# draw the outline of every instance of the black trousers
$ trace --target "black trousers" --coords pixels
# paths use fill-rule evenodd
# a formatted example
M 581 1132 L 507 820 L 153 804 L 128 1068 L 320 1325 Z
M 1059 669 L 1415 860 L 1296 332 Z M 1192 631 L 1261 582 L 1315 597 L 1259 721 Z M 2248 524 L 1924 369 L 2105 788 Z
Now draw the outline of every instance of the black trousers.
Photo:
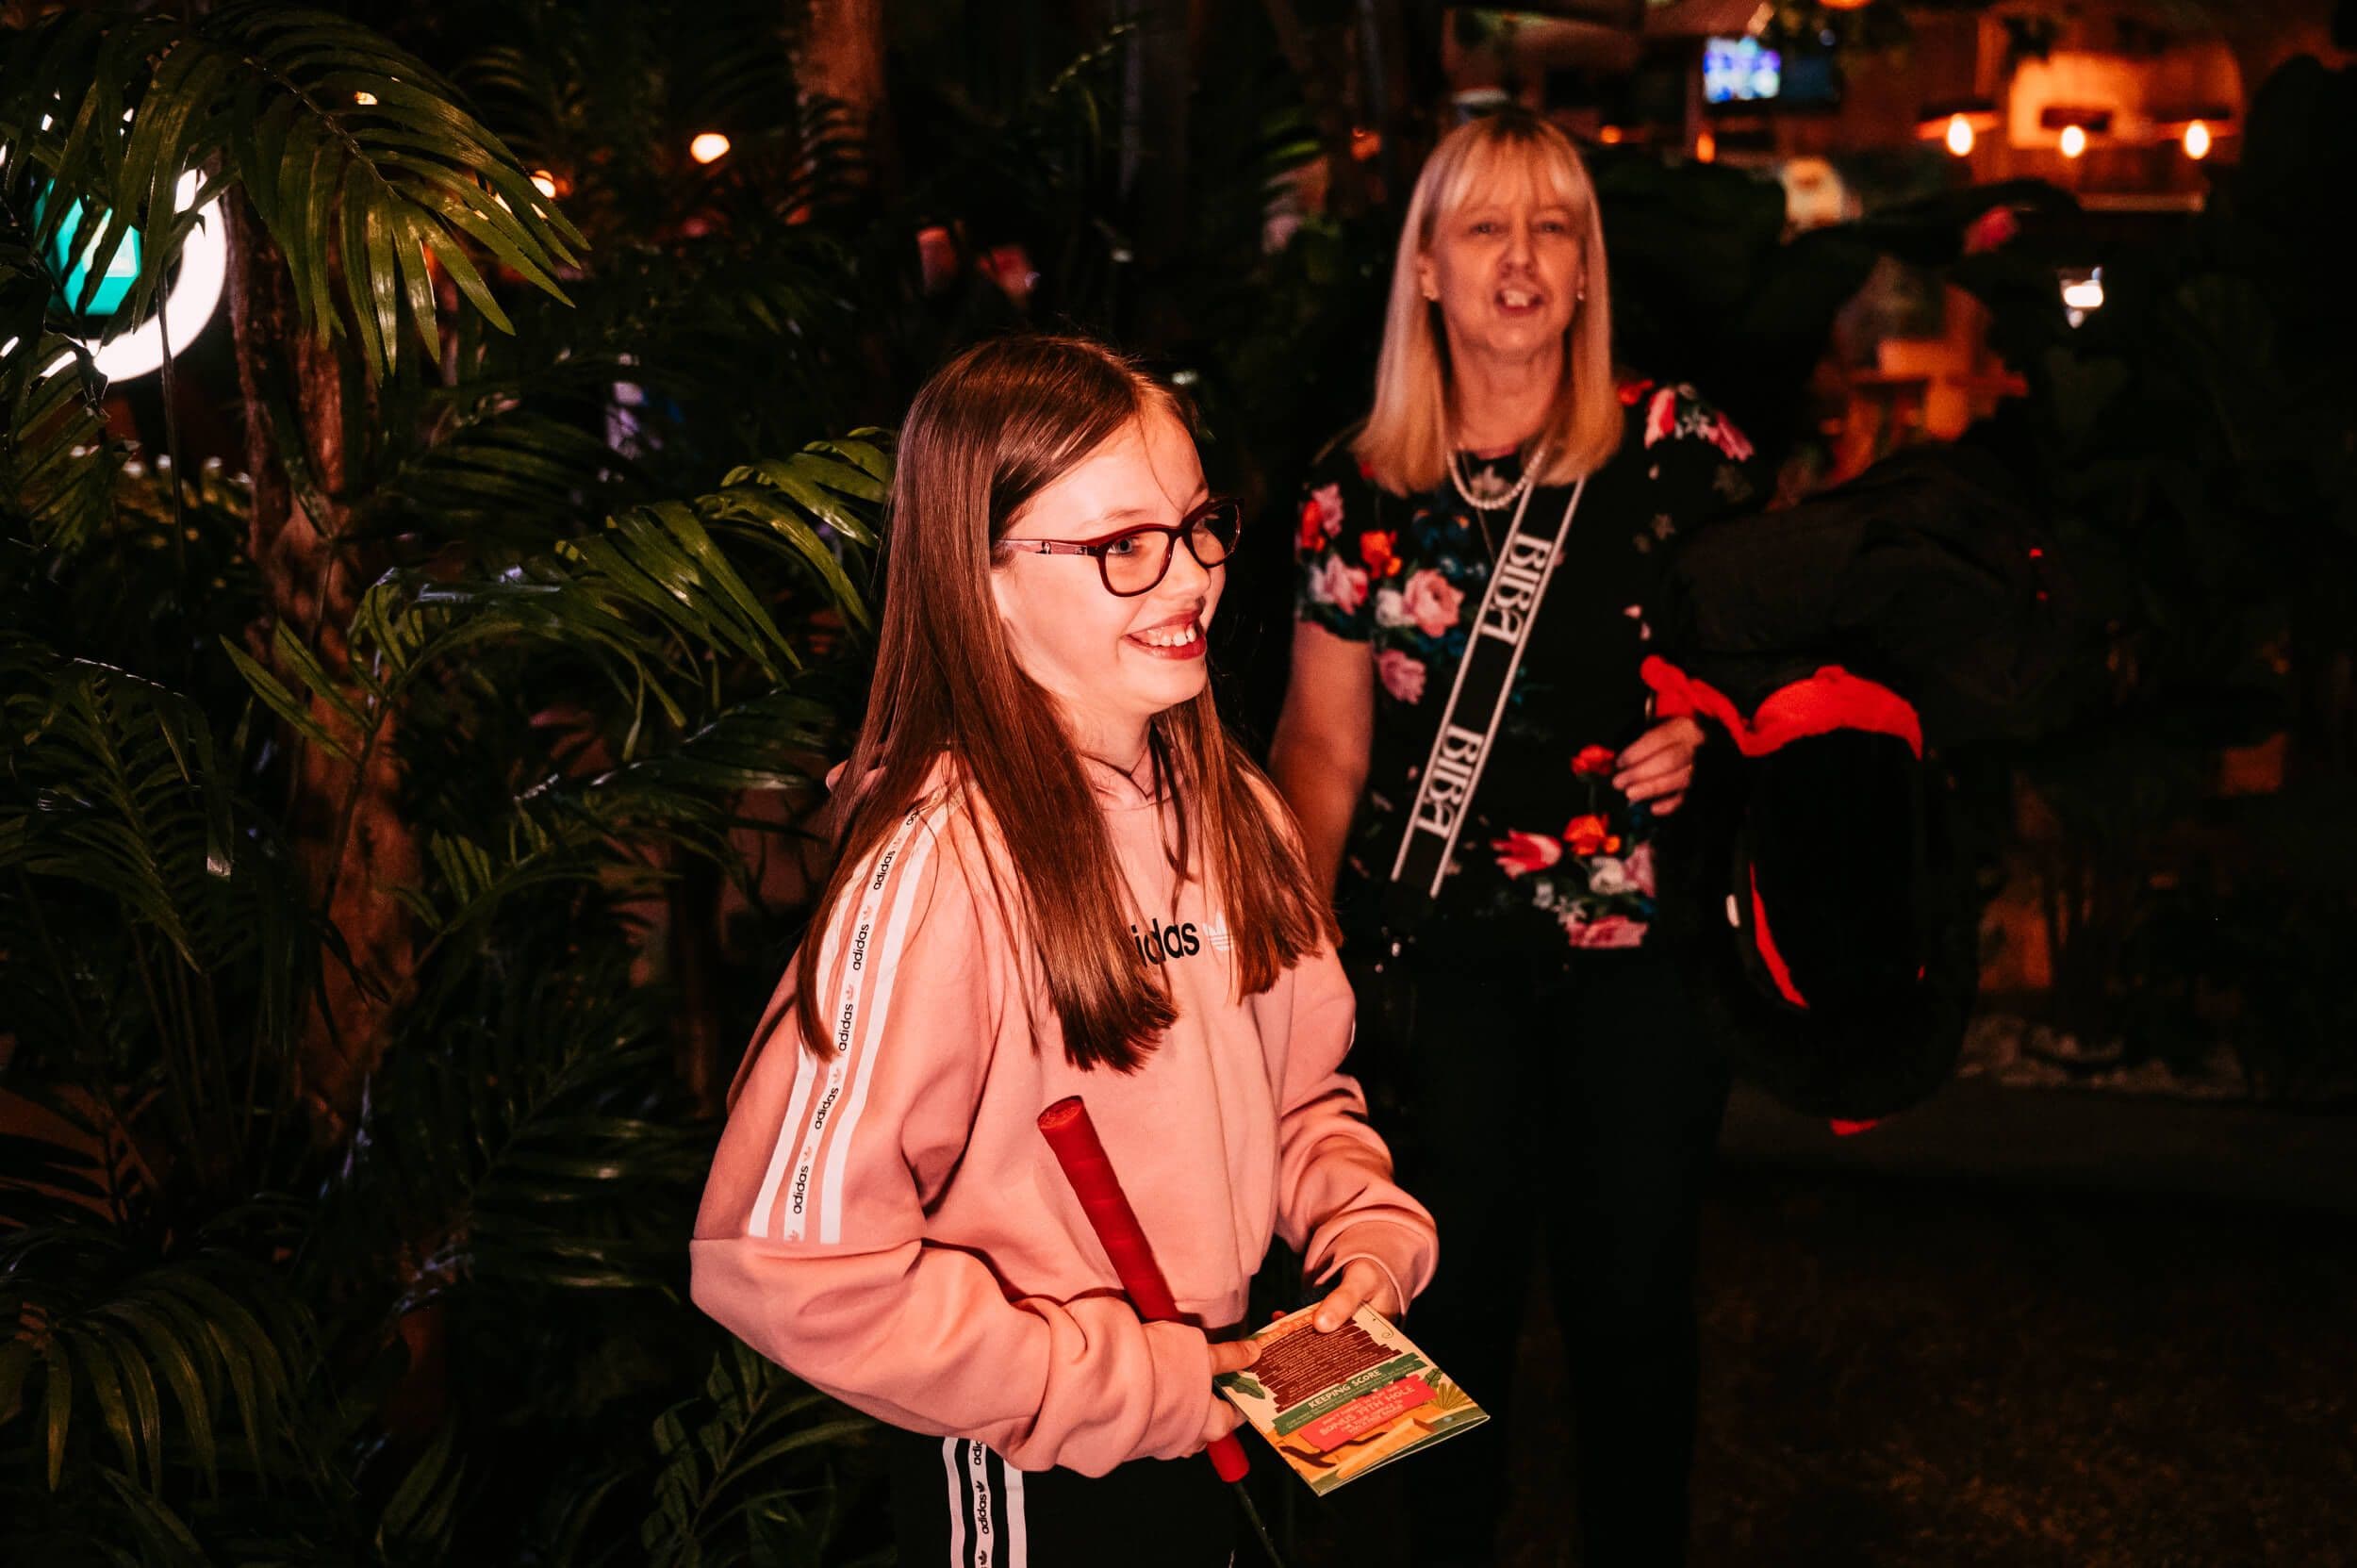
M 1679 983 L 1659 953 L 1641 949 L 1574 952 L 1569 979 L 1543 978 L 1472 952 L 1426 951 L 1417 964 L 1416 1001 L 1393 1048 L 1379 1058 L 1403 1126 L 1382 1128 L 1394 1141 L 1402 1183 L 1434 1211 L 1442 1244 L 1439 1276 L 1407 1318 L 1408 1331 L 1492 1414 L 1492 1422 L 1399 1467 L 1411 1494 L 1418 1566 L 1491 1561 L 1490 1539 L 1506 1509 L 1517 1343 L 1534 1260 L 1542 1239 L 1574 1399 L 1577 1510 L 1586 1568 L 1645 1568 L 1685 1561 L 1697 1391 L 1695 1291 L 1697 1213 L 1725 1104 L 1727 1079 L 1721 1054 L 1701 1037 Z
M 1014 1470 L 995 1451 L 974 1441 L 896 1431 L 890 1439 L 890 1469 L 895 1527 L 901 1568 L 1226 1568 L 1234 1559 L 1238 1529 L 1237 1502 L 1205 1458 L 1132 1461 L 1096 1478 L 1062 1469 L 1027 1473 Z

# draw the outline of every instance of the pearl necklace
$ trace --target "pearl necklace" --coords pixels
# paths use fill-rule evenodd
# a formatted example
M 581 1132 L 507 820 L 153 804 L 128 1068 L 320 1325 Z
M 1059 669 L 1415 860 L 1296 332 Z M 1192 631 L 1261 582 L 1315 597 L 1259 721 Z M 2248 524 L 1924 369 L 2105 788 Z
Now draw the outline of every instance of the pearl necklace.
M 1453 486 L 1467 504 L 1483 513 L 1502 511 L 1517 503 L 1531 486 L 1541 466 L 1540 453 L 1533 453 L 1518 481 L 1511 487 L 1501 491 L 1490 491 L 1478 496 L 1465 471 L 1459 454 L 1452 449 L 1447 457 L 1447 470 Z

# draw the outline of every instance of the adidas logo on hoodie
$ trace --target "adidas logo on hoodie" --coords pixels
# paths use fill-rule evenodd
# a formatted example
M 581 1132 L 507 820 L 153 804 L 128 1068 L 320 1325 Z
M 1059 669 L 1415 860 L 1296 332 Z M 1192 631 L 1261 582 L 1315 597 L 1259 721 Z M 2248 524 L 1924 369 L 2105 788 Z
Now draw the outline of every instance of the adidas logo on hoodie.
M 1133 923 L 1129 929 L 1141 956 L 1153 966 L 1198 954 L 1207 941 L 1215 952 L 1226 952 L 1233 948 L 1233 934 L 1222 917 L 1215 916 L 1201 926 L 1194 922 L 1167 925 L 1150 917 L 1145 933 Z

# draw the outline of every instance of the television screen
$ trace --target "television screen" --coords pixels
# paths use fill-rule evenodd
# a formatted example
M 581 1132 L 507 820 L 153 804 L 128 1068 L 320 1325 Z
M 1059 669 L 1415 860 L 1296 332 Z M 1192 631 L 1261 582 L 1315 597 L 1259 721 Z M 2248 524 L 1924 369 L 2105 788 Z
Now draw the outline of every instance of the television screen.
M 1711 38 L 1706 41 L 1704 55 L 1704 94 L 1706 104 L 1775 100 L 1781 92 L 1781 57 L 1775 49 L 1763 47 L 1755 38 Z

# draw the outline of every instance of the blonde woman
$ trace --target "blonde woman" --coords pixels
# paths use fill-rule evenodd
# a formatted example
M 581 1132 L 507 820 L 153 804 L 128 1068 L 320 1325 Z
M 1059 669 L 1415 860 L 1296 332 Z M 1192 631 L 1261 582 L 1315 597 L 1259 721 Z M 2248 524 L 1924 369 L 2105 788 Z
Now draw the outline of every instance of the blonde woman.
M 1574 145 L 1554 126 L 1516 111 L 1466 124 L 1442 140 L 1423 170 L 1405 220 L 1370 417 L 1317 463 L 1303 498 L 1293 677 L 1272 751 L 1273 772 L 1300 819 L 1313 876 L 1335 892 L 1362 974 L 1361 1018 L 1391 1035 L 1406 1180 L 1429 1203 L 1450 1245 L 1446 1267 L 1417 1310 L 1418 1337 L 1493 1411 L 1508 1403 L 1521 1306 L 1542 1237 L 1572 1373 L 1584 1561 L 1610 1565 L 1672 1563 L 1683 1558 L 1695 1391 L 1692 1289 L 1695 1210 L 1724 1099 L 1724 1076 L 1647 935 L 1656 896 L 1654 831 L 1681 803 L 1703 732 L 1689 719 L 1653 720 L 1640 676 L 1643 605 L 1678 535 L 1710 515 L 1751 501 L 1760 482 L 1743 436 L 1690 390 L 1615 371 L 1603 238 L 1591 184 Z M 1450 1507 L 1411 1510 L 1442 1527 L 1416 1546 L 1415 1562 L 1489 1561 L 1486 1530 L 1504 1507 L 1504 1420 L 1420 1460 L 1419 1492 Z

